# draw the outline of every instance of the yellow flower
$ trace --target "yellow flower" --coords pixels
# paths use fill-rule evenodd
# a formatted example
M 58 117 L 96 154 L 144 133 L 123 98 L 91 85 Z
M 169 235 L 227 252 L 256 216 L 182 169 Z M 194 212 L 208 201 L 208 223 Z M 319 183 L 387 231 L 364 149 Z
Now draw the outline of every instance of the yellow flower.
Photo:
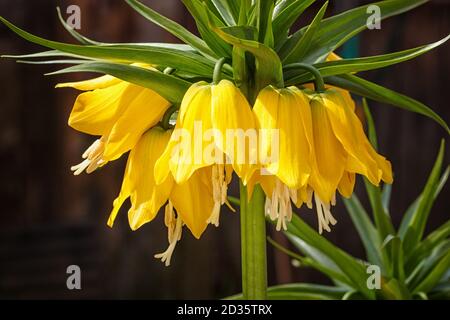
M 317 208 L 320 232 L 324 229 L 330 232 L 329 223 L 333 224 L 336 222 L 330 211 L 330 205 L 335 205 L 335 194 L 337 189 L 344 197 L 349 197 L 352 193 L 355 181 L 355 174 L 365 175 L 372 184 L 378 185 L 382 179 L 385 183 L 392 183 L 392 172 L 390 162 L 376 152 L 371 145 L 366 136 L 362 125 L 353 108 L 342 95 L 339 90 L 329 89 L 322 93 L 312 94 L 310 103 L 311 107 L 314 139 L 315 162 L 309 182 L 309 186 L 313 189 Z
M 245 134 L 250 128 L 250 134 L 255 132 L 255 124 L 251 108 L 243 94 L 229 80 L 223 80 L 217 85 L 200 82 L 192 85 L 186 93 L 181 104 L 176 125 L 168 146 L 157 163 L 155 169 L 155 175 L 157 183 L 161 183 L 171 173 L 177 183 L 184 183 L 198 170 L 202 168 L 210 168 L 214 199 L 214 208 L 208 221 L 217 226 L 219 225 L 220 206 L 224 204 L 229 205 L 227 199 L 227 187 L 231 180 L 233 169 L 242 180 L 246 183 L 256 169 L 256 165 L 251 163 L 250 159 L 256 157 L 257 144 L 247 148 L 241 134 Z
M 298 207 L 305 203 L 311 209 L 314 201 L 317 213 L 319 232 L 331 230 L 329 224 L 333 225 L 337 222 L 331 213 L 331 207 L 336 201 L 336 190 L 344 197 L 350 197 L 354 189 L 356 174 L 361 174 L 367 177 L 371 183 L 378 185 L 382 179 L 385 183 L 392 183 L 392 172 L 390 162 L 376 152 L 366 137 L 361 123 L 355 112 L 355 104 L 348 91 L 337 88 L 329 88 L 323 93 L 314 93 L 307 89 L 308 95 L 296 88 L 276 89 L 270 86 L 260 92 L 253 108 L 260 131 L 260 139 L 259 150 L 262 155 L 273 153 L 274 139 L 264 129 L 279 129 L 278 143 L 279 147 L 277 161 L 265 163 L 263 157 L 261 165 L 262 173 L 256 171 L 248 185 L 249 197 L 255 184 L 259 183 L 266 194 L 265 212 L 273 220 L 277 220 L 276 230 L 287 229 L 286 221 L 292 218 L 292 202 Z
M 69 119 L 69 125 L 76 130 L 92 135 L 101 136 L 86 150 L 82 156 L 86 160 L 71 168 L 76 176 L 85 170 L 90 173 L 109 162 L 117 159 L 124 153 L 132 149 L 144 132 L 159 122 L 170 103 L 154 91 L 108 76 L 102 77 L 80 82 L 60 84 L 56 87 L 70 87 L 85 91 L 77 97 Z
M 114 202 L 108 225 L 112 227 L 118 212 L 126 199 L 130 198 L 131 206 L 128 212 L 129 225 L 134 230 L 153 220 L 162 206 L 166 204 L 165 209 L 165 223 L 168 229 L 168 235 L 169 247 L 163 254 L 154 255 L 170 266 L 170 260 L 176 244 L 181 238 L 182 226 L 186 225 L 196 238 L 200 238 L 207 226 L 207 220 L 213 208 L 212 190 L 209 184 L 204 182 L 211 180 L 211 172 L 207 170 L 200 170 L 195 173 L 183 184 L 176 184 L 171 176 L 167 177 L 161 184 L 157 185 L 155 180 L 154 171 L 155 163 L 166 147 L 171 135 L 171 130 L 166 131 L 159 127 L 154 127 L 143 134 L 139 141 L 130 153 L 128 160 L 120 193 Z
M 261 166 L 262 170 L 267 171 L 262 175 L 255 175 L 252 185 L 257 181 L 261 184 L 267 196 L 266 203 L 266 212 L 274 220 L 278 218 L 277 229 L 287 228 L 286 221 L 291 220 L 292 212 L 290 201 L 299 204 L 298 190 L 306 188 L 312 169 L 311 164 L 314 158 L 313 147 L 313 136 L 311 115 L 308 98 L 296 86 L 283 89 L 277 89 L 272 86 L 268 86 L 260 92 L 256 100 L 253 110 L 260 133 L 259 147 Z M 248 189 L 251 193 L 252 186 Z

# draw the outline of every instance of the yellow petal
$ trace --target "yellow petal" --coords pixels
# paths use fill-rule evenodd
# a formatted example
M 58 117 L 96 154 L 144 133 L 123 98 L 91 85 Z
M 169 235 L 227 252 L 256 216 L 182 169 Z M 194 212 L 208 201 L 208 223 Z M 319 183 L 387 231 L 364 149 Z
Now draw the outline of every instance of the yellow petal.
M 204 155 L 204 150 L 209 148 L 212 144 L 214 148 L 214 141 L 206 141 L 203 137 L 203 133 L 211 128 L 211 86 L 206 84 L 200 83 L 192 86 L 183 99 L 175 128 L 170 141 L 166 149 L 161 157 L 158 161 L 155 168 L 156 179 L 157 183 L 164 180 L 168 173 L 169 168 L 177 184 L 182 184 L 188 180 L 196 170 L 213 164 L 215 159 L 207 159 Z
M 336 137 L 327 114 L 327 110 L 324 101 L 320 95 L 315 95 L 311 101 L 311 108 L 313 127 L 316 162 L 317 167 L 314 170 L 309 182 L 316 193 L 324 203 L 330 203 L 334 195 L 343 174 L 347 161 L 347 156 L 345 151 L 340 142 Z
M 171 194 L 170 199 L 181 218 L 186 225 L 198 240 L 208 225 L 207 221 L 212 211 L 214 206 L 212 194 L 212 189 L 202 182 L 205 178 L 201 176 L 209 174 L 206 169 L 200 169 L 193 174 L 184 184 L 175 184 Z M 209 181 L 211 181 L 211 177 L 209 175 Z
M 62 83 L 56 85 L 56 88 L 66 88 L 68 87 L 83 91 L 89 91 L 97 89 L 104 89 L 122 82 L 122 81 L 116 78 L 109 75 L 99 77 L 83 81 L 76 82 Z
M 373 184 L 378 184 L 381 178 L 376 161 L 371 156 L 365 147 L 367 139 L 361 123 L 357 116 L 346 103 L 338 91 L 330 89 L 321 95 L 323 99 L 334 133 L 346 151 L 349 155 L 348 171 L 365 175 Z
M 231 82 L 227 80 L 222 80 L 218 85 L 212 86 L 212 108 L 211 115 L 213 128 L 218 130 L 221 138 L 215 141 L 218 148 L 228 156 L 237 175 L 242 179 L 245 185 L 256 169 L 257 157 L 257 148 L 258 138 L 254 116 L 247 100 L 238 88 Z
M 393 182 L 393 176 L 391 163 L 384 157 L 377 153 L 368 140 L 365 144 L 367 150 L 369 153 L 375 160 L 381 173 L 381 178 L 385 183 L 392 184 Z
M 170 177 L 160 185 L 156 185 L 152 168 L 164 149 L 170 137 L 170 132 L 157 127 L 155 127 L 144 134 L 131 152 L 129 156 L 121 190 L 119 196 L 114 202 L 114 207 L 107 225 L 112 226 L 119 210 L 125 200 L 130 197 L 131 203 L 131 207 L 128 212 L 129 223 L 131 228 L 135 230 L 144 224 L 154 219 L 161 206 L 167 201 L 172 189 L 173 181 Z
M 311 167 L 309 162 L 310 146 L 303 123 L 304 124 L 303 113 L 307 113 L 306 118 L 309 113 L 308 101 L 299 90 L 295 91 L 291 88 L 285 89 L 279 89 L 269 86 L 261 91 L 255 102 L 254 111 L 260 131 L 260 155 L 276 154 L 279 158 L 266 165 L 267 170 L 275 175 L 286 185 L 292 189 L 298 189 L 306 184 L 311 171 Z M 277 140 L 273 138 L 271 130 L 278 130 L 279 135 Z M 278 150 L 275 149 L 276 145 L 278 145 Z
M 109 133 L 113 125 L 123 111 L 130 97 L 124 97 L 123 94 L 130 85 L 124 82 L 121 82 L 105 89 L 99 89 L 83 93 L 78 96 L 74 104 L 69 120 L 69 125 L 76 130 L 93 135 L 104 135 Z
M 143 133 L 158 123 L 170 105 L 168 101 L 153 91 L 148 89 L 133 85 L 129 86 L 123 95 L 131 98 L 127 99 L 128 103 L 123 112 L 117 120 L 112 128 L 107 140 L 103 157 L 104 161 L 111 161 L 116 159 L 126 152 L 133 148 Z
M 353 192 L 355 184 L 355 173 L 345 172 L 344 173 L 340 182 L 339 183 L 338 189 L 341 195 L 347 198 L 350 198 Z

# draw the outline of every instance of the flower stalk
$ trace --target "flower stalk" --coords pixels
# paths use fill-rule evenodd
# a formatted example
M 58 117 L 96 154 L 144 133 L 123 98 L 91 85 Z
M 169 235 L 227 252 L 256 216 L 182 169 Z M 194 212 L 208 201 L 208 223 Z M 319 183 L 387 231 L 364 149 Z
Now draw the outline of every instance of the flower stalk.
M 265 199 L 263 190 L 259 185 L 255 187 L 251 198 L 249 200 L 247 188 L 240 182 L 240 196 L 241 210 L 240 214 L 241 222 L 241 245 L 242 267 L 242 286 L 243 298 L 247 300 L 264 300 L 267 296 L 267 270 L 266 247 L 266 230 L 264 210 L 264 203 Z

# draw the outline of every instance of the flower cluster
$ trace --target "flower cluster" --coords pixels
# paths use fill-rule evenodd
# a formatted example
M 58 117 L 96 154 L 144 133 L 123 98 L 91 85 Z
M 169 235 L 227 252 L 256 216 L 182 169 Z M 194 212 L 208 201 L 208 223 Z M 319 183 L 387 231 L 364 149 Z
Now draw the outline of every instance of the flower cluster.
M 77 97 L 68 124 L 79 131 L 100 137 L 83 153 L 83 162 L 71 168 L 76 176 L 84 171 L 89 173 L 130 151 L 120 194 L 114 202 L 108 225 L 112 226 L 119 210 L 126 199 L 130 198 L 131 206 L 128 212 L 129 224 L 133 230 L 154 219 L 160 209 L 165 205 L 165 223 L 168 229 L 169 248 L 164 252 L 155 256 L 169 265 L 173 251 L 181 236 L 183 225 L 198 239 L 210 223 L 218 227 L 221 207 L 225 204 L 232 208 L 228 201 L 227 190 L 234 172 L 246 186 L 250 197 L 256 184 L 260 184 L 266 195 L 265 213 L 275 222 L 277 230 L 285 229 L 292 216 L 292 204 L 299 208 L 303 203 L 312 208 L 314 199 L 320 233 L 336 223 L 330 209 L 336 202 L 336 192 L 347 198 L 353 193 L 356 173 L 363 175 L 376 186 L 382 181 L 392 183 L 391 163 L 375 151 L 366 137 L 361 123 L 355 112 L 355 104 L 348 92 L 331 86 L 320 92 L 304 87 L 278 88 L 270 85 L 259 92 L 253 106 L 232 81 L 224 80 L 211 84 L 204 81 L 193 84 L 185 94 L 179 109 L 171 107 L 170 103 L 154 91 L 108 76 L 91 80 L 57 85 L 86 91 Z M 213 131 L 208 139 L 181 139 L 184 132 L 195 134 L 197 123 L 201 123 L 203 129 Z M 252 132 L 258 143 L 251 143 L 230 132 Z M 173 112 L 178 112 L 174 126 L 161 121 L 170 118 Z M 211 157 L 202 157 L 206 151 Z

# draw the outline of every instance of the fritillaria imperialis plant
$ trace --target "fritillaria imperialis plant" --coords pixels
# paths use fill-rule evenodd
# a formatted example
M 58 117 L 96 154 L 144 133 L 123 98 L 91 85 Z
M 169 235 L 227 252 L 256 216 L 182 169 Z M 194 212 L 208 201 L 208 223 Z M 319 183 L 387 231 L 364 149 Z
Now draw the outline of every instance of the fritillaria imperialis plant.
M 119 210 L 128 197 L 132 201 L 127 215 L 133 230 L 154 219 L 160 208 L 164 207 L 169 244 L 168 250 L 156 256 L 168 265 L 185 226 L 198 239 L 209 224 L 219 226 L 221 206 L 240 205 L 243 296 L 248 299 L 265 299 L 267 290 L 265 215 L 274 221 L 278 230 L 287 230 L 293 217 L 293 206 L 315 206 L 319 232 L 330 231 L 336 220 L 330 211 L 337 200 L 336 193 L 348 199 L 352 194 L 357 174 L 364 176 L 371 185 L 378 186 L 382 181 L 389 184 L 393 179 L 391 165 L 370 143 L 355 112 L 355 104 L 350 93 L 419 113 L 434 119 L 449 133 L 446 123 L 428 107 L 417 101 L 358 77 L 359 72 L 385 67 L 414 58 L 444 43 L 448 38 L 421 47 L 383 55 L 352 59 L 342 59 L 332 53 L 349 39 L 365 29 L 368 20 L 367 5 L 325 19 L 328 3 L 324 3 L 312 21 L 302 20 L 306 26 L 295 32 L 291 31 L 293 24 L 315 0 L 181 0 L 195 20 L 200 36 L 194 35 L 182 26 L 135 0 L 125 1 L 143 16 L 179 38 L 185 44 L 147 43 L 102 43 L 89 39 L 69 27 L 61 17 L 62 24 L 81 44 L 69 44 L 47 40 L 29 33 L 0 17 L 4 24 L 24 39 L 52 50 L 12 57 L 34 63 L 72 65 L 51 74 L 90 72 L 105 74 L 99 78 L 57 85 L 83 91 L 76 100 L 68 124 L 78 131 L 99 137 L 83 154 L 81 163 L 72 167 L 75 174 L 90 173 L 129 152 L 123 183 L 108 222 L 111 227 Z M 423 0 L 389 0 L 376 3 L 383 19 L 407 11 L 427 2 Z M 229 196 L 226 190 L 234 174 L 240 179 L 240 200 Z M 207 139 L 196 137 L 199 126 L 210 135 Z
M 370 210 L 365 210 L 355 193 L 348 199 L 344 199 L 345 206 L 367 255 L 362 262 L 321 237 L 310 227 L 298 217 L 294 218 L 286 233 L 293 246 L 298 249 L 299 253 L 293 252 L 270 239 L 269 240 L 275 247 L 288 254 L 299 267 L 313 268 L 326 276 L 333 282 L 333 286 L 320 285 L 304 283 L 275 286 L 268 289 L 268 298 L 279 299 L 406 299 L 450 299 L 450 293 L 450 238 L 450 220 L 425 235 L 426 225 L 434 203 L 448 179 L 450 169 L 448 165 L 442 174 L 444 155 L 444 142 L 442 142 L 435 164 L 421 193 L 408 207 L 398 228 L 394 227 L 390 217 L 391 185 L 386 184 L 383 188 L 374 186 L 366 180 L 365 187 L 370 204 Z M 372 145 L 376 146 L 377 142 L 372 116 L 365 105 Z M 375 273 L 372 281 L 366 272 Z

